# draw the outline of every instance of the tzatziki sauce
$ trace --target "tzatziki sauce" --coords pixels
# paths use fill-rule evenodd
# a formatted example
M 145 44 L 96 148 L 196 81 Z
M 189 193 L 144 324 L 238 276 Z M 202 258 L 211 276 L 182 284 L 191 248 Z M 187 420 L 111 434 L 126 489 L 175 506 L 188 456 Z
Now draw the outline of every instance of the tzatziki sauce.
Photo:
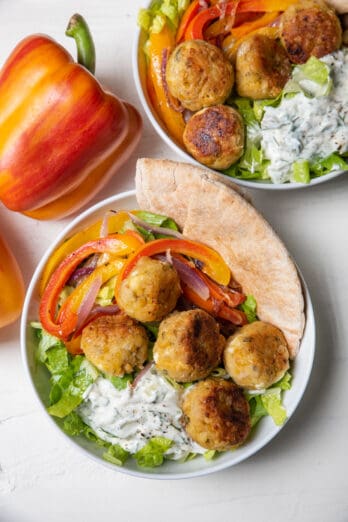
M 291 180 L 292 164 L 299 160 L 315 160 L 325 158 L 335 152 L 342 154 L 348 151 L 348 49 L 342 49 L 320 59 L 330 67 L 330 72 L 333 82 L 333 88 L 328 96 L 308 97 L 301 92 L 292 97 L 285 97 L 278 107 L 265 107 L 264 114 L 261 124 L 261 145 L 265 158 L 269 160 L 268 173 L 274 183 L 283 183 Z
M 119 390 L 107 379 L 100 376 L 87 390 L 83 401 L 76 411 L 85 423 L 92 428 L 101 439 L 114 444 L 118 444 L 133 455 L 144 446 L 149 439 L 157 436 L 166 437 L 174 442 L 166 453 L 166 457 L 175 460 L 183 458 L 190 453 L 197 453 L 204 454 L 206 450 L 191 440 L 186 433 L 182 424 L 182 411 L 179 406 L 180 391 L 170 384 L 166 378 L 153 367 L 139 379 L 134 388 L 128 384 L 126 389 Z

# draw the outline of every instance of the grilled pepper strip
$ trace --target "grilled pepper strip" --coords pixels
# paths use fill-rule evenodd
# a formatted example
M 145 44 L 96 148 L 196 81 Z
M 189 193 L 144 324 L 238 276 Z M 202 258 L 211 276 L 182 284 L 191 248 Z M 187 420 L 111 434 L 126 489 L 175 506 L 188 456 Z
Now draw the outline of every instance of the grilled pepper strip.
M 225 285 L 229 283 L 231 275 L 229 268 L 220 255 L 216 251 L 205 245 L 194 241 L 183 239 L 173 239 L 169 238 L 155 240 L 145 244 L 128 260 L 117 279 L 116 290 L 116 301 L 120 284 L 130 273 L 140 258 L 144 256 L 152 256 L 169 251 L 175 253 L 179 253 L 193 258 L 198 260 L 203 264 L 202 271 L 206 273 L 215 281 L 220 284 Z
M 83 245 L 88 242 L 100 238 L 100 234 L 102 225 L 102 220 L 98 220 L 97 222 L 77 233 L 62 243 L 53 253 L 47 262 L 43 270 L 40 282 L 39 293 L 42 295 L 49 279 L 52 273 L 63 260 L 65 258 L 70 254 Z M 126 221 L 129 221 L 129 215 L 125 212 L 121 211 L 111 215 L 108 219 L 108 227 L 107 234 L 115 233 L 120 231 Z
M 182 114 L 174 110 L 168 103 L 166 95 L 165 87 L 163 83 L 162 65 L 163 57 L 163 51 L 166 50 L 169 52 L 174 48 L 175 44 L 174 34 L 166 24 L 160 33 L 151 33 L 148 42 L 148 48 L 149 58 L 147 84 L 149 97 L 157 113 L 167 128 L 170 134 L 179 145 L 183 146 L 183 134 L 185 127 L 185 123 Z
M 125 262 L 124 260 L 114 260 L 107 265 L 103 265 L 98 267 L 81 283 L 77 287 L 64 302 L 59 311 L 56 321 L 59 328 L 59 334 L 61 339 L 65 340 L 69 339 L 70 335 L 74 333 L 79 326 L 79 313 L 81 305 L 86 295 L 96 279 L 100 279 L 100 286 L 120 272 Z
M 48 283 L 43 294 L 40 304 L 39 315 L 41 323 L 44 329 L 53 335 L 61 338 L 60 328 L 55 319 L 57 305 L 60 293 L 68 280 L 79 264 L 85 259 L 91 255 L 97 253 L 108 253 L 112 255 L 126 256 L 138 249 L 141 244 L 140 240 L 134 236 L 126 233 L 121 235 L 117 234 L 111 236 L 87 243 L 66 257 L 53 274 Z
M 96 80 L 84 67 L 75 63 L 67 51 L 52 39 L 43 35 L 34 35 L 28 37 L 18 44 L 0 72 L 0 126 L 2 130 L 0 140 L 0 200 L 10 209 L 28 213 L 43 209 L 50 214 L 49 218 L 62 216 L 74 211 L 91 198 L 120 166 L 115 155 L 127 138 L 131 116 L 124 103 L 114 96 L 104 91 Z M 84 181 L 88 182 L 91 176 L 95 184 L 89 185 L 90 195 L 83 191 Z M 131 147 L 140 137 L 136 132 L 126 147 Z M 61 200 L 58 207 L 46 208 L 57 200 Z M 81 202 L 78 190 L 82 186 Z M 127 157 L 123 154 L 122 162 Z

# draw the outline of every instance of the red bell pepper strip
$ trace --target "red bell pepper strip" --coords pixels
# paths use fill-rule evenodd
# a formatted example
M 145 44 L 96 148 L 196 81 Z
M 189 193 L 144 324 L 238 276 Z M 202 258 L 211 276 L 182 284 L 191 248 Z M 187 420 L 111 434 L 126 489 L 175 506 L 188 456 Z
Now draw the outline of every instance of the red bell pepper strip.
M 207 300 L 202 299 L 199 295 L 195 293 L 193 289 L 189 288 L 186 284 L 182 283 L 182 290 L 185 297 L 194 304 L 199 307 L 203 309 L 215 317 L 219 317 L 227 320 L 238 326 L 244 325 L 248 323 L 245 313 L 237 309 L 230 307 L 222 301 L 217 301 L 211 298 Z
M 231 277 L 230 269 L 220 255 L 216 251 L 205 245 L 197 242 L 185 239 L 178 239 L 167 238 L 163 239 L 158 239 L 145 244 L 137 250 L 133 256 L 131 256 L 123 268 L 117 280 L 115 292 L 116 302 L 121 282 L 128 276 L 133 269 L 140 258 L 144 256 L 152 256 L 169 251 L 175 253 L 179 253 L 196 259 L 203 263 L 202 270 L 210 276 L 214 280 L 220 284 L 227 285 Z
M 177 44 L 181 43 L 184 39 L 186 30 L 187 30 L 188 26 L 192 20 L 199 12 L 202 8 L 200 4 L 200 0 L 194 0 L 189 6 L 186 10 L 181 19 L 176 35 L 176 42 Z
M 204 40 L 204 31 L 209 24 L 211 22 L 221 17 L 230 16 L 234 17 L 238 9 L 239 4 L 239 0 L 235 0 L 227 3 L 220 3 L 208 8 L 201 11 L 193 18 L 189 24 L 185 33 L 185 40 L 200 39 Z
M 52 275 L 45 289 L 40 303 L 39 314 L 40 320 L 43 327 L 46 331 L 57 337 L 62 338 L 62 330 L 60 325 L 56 322 L 55 317 L 59 296 L 66 283 L 79 264 L 85 259 L 91 255 L 97 253 L 108 253 L 112 255 L 124 256 L 128 255 L 138 249 L 142 244 L 140 240 L 133 235 L 125 234 L 116 234 L 87 243 L 66 257 Z

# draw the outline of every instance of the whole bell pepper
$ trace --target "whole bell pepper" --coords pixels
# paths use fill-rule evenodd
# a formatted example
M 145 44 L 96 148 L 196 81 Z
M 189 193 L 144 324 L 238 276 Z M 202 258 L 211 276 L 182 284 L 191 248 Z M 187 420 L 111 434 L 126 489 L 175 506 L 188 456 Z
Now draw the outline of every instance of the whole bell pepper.
M 21 312 L 24 296 L 24 285 L 22 275 L 15 258 L 4 240 L 0 237 L 0 311 L 0 328 L 4 327 L 13 322 L 18 318 Z
M 75 63 L 69 53 L 55 41 L 44 35 L 29 36 L 19 43 L 8 59 L 0 73 L 0 199 L 9 209 L 21 212 L 38 219 L 60 218 L 74 212 L 95 195 L 128 157 L 140 138 L 141 118 L 136 110 L 113 95 L 104 91 L 94 76 L 95 58 L 93 42 L 87 25 L 81 16 L 75 14 L 70 21 L 66 34 L 75 38 L 78 50 L 79 64 Z

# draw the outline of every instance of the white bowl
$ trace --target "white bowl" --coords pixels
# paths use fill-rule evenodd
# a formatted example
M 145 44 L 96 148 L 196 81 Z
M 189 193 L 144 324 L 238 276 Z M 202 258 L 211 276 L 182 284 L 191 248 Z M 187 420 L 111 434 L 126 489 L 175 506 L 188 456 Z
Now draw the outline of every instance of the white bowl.
M 75 449 L 114 470 L 141 477 L 161 479 L 176 479 L 200 476 L 221 470 L 234 465 L 246 459 L 258 451 L 277 435 L 282 428 L 275 425 L 270 417 L 263 418 L 244 445 L 232 452 L 227 452 L 210 461 L 200 457 L 185 463 L 166 461 L 162 467 L 146 470 L 139 468 L 134 460 L 130 459 L 121 467 L 117 467 L 102 459 L 103 450 L 92 442 L 82 437 L 71 437 L 64 433 L 57 420 L 49 415 L 46 410 L 49 387 L 49 373 L 43 365 L 36 362 L 35 358 L 36 344 L 30 322 L 38 320 L 38 308 L 39 304 L 38 287 L 42 271 L 48 259 L 54 250 L 68 237 L 80 229 L 92 223 L 105 214 L 106 210 L 132 209 L 137 207 L 135 196 L 135 191 L 130 191 L 109 198 L 99 203 L 83 213 L 69 224 L 57 238 L 41 260 L 34 274 L 28 289 L 24 305 L 21 323 L 21 343 L 22 357 L 28 378 L 40 403 L 43 410 L 60 433 L 74 445 Z M 315 347 L 315 327 L 312 304 L 307 287 L 302 277 L 303 290 L 306 306 L 306 325 L 299 353 L 293 366 L 293 381 L 292 388 L 284 393 L 284 402 L 289 419 L 294 412 L 304 393 L 311 371 Z
M 203 167 L 212 170 L 197 161 L 182 147 L 176 143 L 174 139 L 170 136 L 164 124 L 159 117 L 152 105 L 147 92 L 146 83 L 146 61 L 143 47 L 146 40 L 146 33 L 141 29 L 137 27 L 133 48 L 132 64 L 135 83 L 139 98 L 146 114 L 157 133 L 175 153 L 182 157 L 185 161 L 197 166 Z M 268 180 L 245 180 L 231 177 L 214 170 L 213 172 L 217 173 L 223 177 L 227 177 L 237 184 L 245 187 L 270 190 L 288 190 L 309 188 L 322 183 L 333 179 L 343 174 L 348 172 L 348 170 L 343 170 L 335 171 L 313 179 L 308 184 L 298 183 L 283 183 L 275 184 Z

